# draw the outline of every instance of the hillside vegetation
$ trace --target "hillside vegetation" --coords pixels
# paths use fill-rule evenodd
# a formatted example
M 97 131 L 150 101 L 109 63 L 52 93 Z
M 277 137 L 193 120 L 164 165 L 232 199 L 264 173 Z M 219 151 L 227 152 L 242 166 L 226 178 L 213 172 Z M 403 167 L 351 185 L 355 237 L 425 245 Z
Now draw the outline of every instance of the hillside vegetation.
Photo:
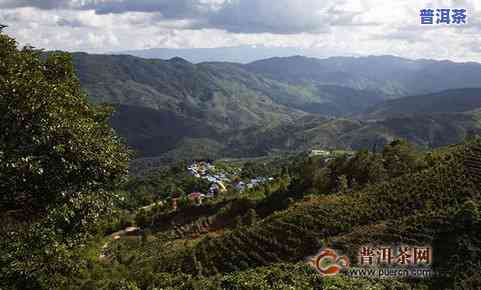
M 299 157 L 292 160 L 288 170 L 278 177 L 279 182 L 288 182 L 288 186 L 273 187 L 263 193 L 262 199 L 254 190 L 248 198 L 218 199 L 198 208 L 186 207 L 174 213 L 164 208 L 143 218 L 143 225 L 151 230 L 144 240 L 121 240 L 113 245 L 110 265 L 96 265 L 95 272 L 105 278 L 94 284 L 108 283 L 110 267 L 115 267 L 115 272 L 140 288 L 195 289 L 455 289 L 459 287 L 470 289 L 479 283 L 480 236 L 481 218 L 479 213 L 481 198 L 481 141 L 477 139 L 462 145 L 454 146 L 426 154 L 420 154 L 405 142 L 394 142 L 377 154 L 361 151 L 351 158 L 341 157 L 328 161 L 314 157 Z M 357 259 L 357 251 L 361 245 L 403 243 L 413 245 L 433 245 L 434 269 L 439 275 L 429 279 L 353 279 L 343 275 L 322 279 L 302 261 L 316 252 L 323 247 L 331 247 L 346 253 L 354 264 Z M 93 274 L 87 271 L 85 278 Z M 193 235 L 188 228 L 197 233 Z
M 245 66 L 234 64 L 191 64 L 179 58 L 167 61 L 138 59 L 133 57 L 76 55 L 77 67 L 85 66 L 78 79 L 69 53 L 44 54 L 29 47 L 20 48 L 15 40 L 4 34 L 0 25 L 0 219 L 0 290 L 79 289 L 131 290 L 178 289 L 297 289 L 481 289 L 481 137 L 477 135 L 481 115 L 475 92 L 466 89 L 468 105 L 451 106 L 442 104 L 452 92 L 429 97 L 436 102 L 436 112 L 392 116 L 381 120 L 355 120 L 347 117 L 333 118 L 309 113 L 278 103 L 263 90 L 269 87 L 303 94 L 305 98 L 313 98 L 311 89 L 326 85 L 309 83 L 306 87 L 249 73 Z M 433 246 L 432 277 L 355 278 L 345 269 L 333 277 L 321 277 L 305 260 L 326 246 L 350 258 L 351 266 L 360 266 L 356 260 L 360 247 L 367 244 L 388 245 Z M 162 153 L 155 158 L 144 158 L 128 166 L 133 153 L 116 133 L 121 134 L 144 155 Z M 419 61 L 418 64 L 449 65 L 461 70 L 477 69 L 477 65 Z M 186 156 L 193 158 L 216 154 L 211 160 L 181 161 Z M 87 80 L 91 94 L 90 101 L 80 85 Z M 414 67 L 396 58 L 393 66 Z M 424 141 L 430 148 L 453 143 L 436 149 L 419 150 Z M 290 73 L 301 77 L 304 68 L 294 68 Z M 377 74 L 368 70 L 363 77 L 372 80 Z M 318 64 L 307 59 L 314 75 Z M 276 74 L 276 67 L 266 64 L 269 74 Z M 133 99 L 131 92 L 149 92 Z M 356 146 L 361 150 L 334 150 Z M 382 72 L 389 75 L 392 68 L 386 66 Z M 244 157 L 252 154 L 265 156 L 254 158 Z M 119 127 L 114 130 L 109 125 L 109 121 Z M 111 102 L 115 108 L 98 102 Z M 409 98 L 399 102 L 412 103 Z
M 91 100 L 96 103 L 105 102 L 116 105 L 117 111 L 111 119 L 111 124 L 137 153 L 139 157 L 153 157 L 166 161 L 178 159 L 240 157 L 250 157 L 289 151 L 301 152 L 316 147 L 355 149 L 381 147 L 397 138 L 404 138 L 421 147 L 432 148 L 460 142 L 467 136 L 481 132 L 479 119 L 472 111 L 480 108 L 480 92 L 481 68 L 478 64 L 425 61 L 414 61 L 391 57 L 341 58 L 317 59 L 301 57 L 275 58 L 244 65 L 240 64 L 216 62 L 193 64 L 177 57 L 169 60 L 144 59 L 126 55 L 91 55 L 82 53 L 73 55 L 74 64 L 82 86 L 89 94 Z M 457 72 L 460 77 L 447 79 L 435 71 L 436 68 Z M 419 83 L 420 74 L 425 81 Z
M 384 119 L 391 116 L 402 115 L 424 114 L 435 113 L 456 113 L 465 112 L 477 109 L 481 107 L 481 89 L 474 88 L 470 89 L 464 89 L 450 90 L 424 95 L 406 97 L 388 101 L 372 107 L 366 112 L 364 118 L 369 119 Z

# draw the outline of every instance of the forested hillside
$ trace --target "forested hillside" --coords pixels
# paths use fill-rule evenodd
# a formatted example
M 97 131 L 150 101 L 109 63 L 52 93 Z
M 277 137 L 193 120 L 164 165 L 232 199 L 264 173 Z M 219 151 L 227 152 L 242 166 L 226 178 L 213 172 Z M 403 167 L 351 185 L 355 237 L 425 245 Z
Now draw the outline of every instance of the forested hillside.
M 304 57 L 274 58 L 245 65 L 232 63 L 209 63 L 193 64 L 179 58 L 167 60 L 143 59 L 125 55 L 100 55 L 74 54 L 74 64 L 82 85 L 94 103 L 105 102 L 116 105 L 117 109 L 111 120 L 112 125 L 138 153 L 137 157 L 157 157 L 161 160 L 258 156 L 271 153 L 291 151 L 298 152 L 318 147 L 345 149 L 373 148 L 382 146 L 397 138 L 404 138 L 423 148 L 433 148 L 459 142 L 467 136 L 480 132 L 481 125 L 477 108 L 481 108 L 479 89 L 458 89 L 439 92 L 442 88 L 475 87 L 481 83 L 477 77 L 480 70 L 477 64 L 427 61 L 414 61 L 386 56 L 382 57 L 314 59 Z M 454 70 L 463 78 L 445 80 L 436 74 L 434 68 Z M 433 79 L 423 88 L 418 88 L 415 76 L 429 72 Z M 427 91 L 433 94 L 418 95 Z
M 365 289 L 481 289 L 481 153 L 479 89 L 465 89 L 425 95 L 416 109 L 412 97 L 387 102 L 371 112 L 382 113 L 398 109 L 395 114 L 378 119 L 359 119 L 327 116 L 301 110 L 281 102 L 299 96 L 312 99 L 312 86 L 301 87 L 250 73 L 243 65 L 210 63 L 194 65 L 180 59 L 146 60 L 125 56 L 92 56 L 59 52 L 46 54 L 30 47 L 21 48 L 14 39 L 4 34 L 0 25 L 0 188 L 0 290 L 76 290 L 233 289 L 246 290 Z M 425 277 L 354 277 L 350 269 L 366 266 L 357 258 L 364 245 L 405 245 L 432 248 L 432 262 L 423 263 L 433 274 Z M 344 256 L 332 258 L 342 270 L 327 276 L 312 267 L 312 257 L 325 248 L 335 249 Z M 367 98 L 368 88 L 341 88 L 318 84 L 350 106 L 350 97 Z M 156 156 L 131 162 L 134 157 Z M 141 167 L 146 160 L 149 168 Z
M 424 95 L 411 96 L 388 101 L 371 107 L 365 113 L 364 119 L 383 119 L 394 116 L 405 115 L 437 113 L 456 113 L 472 111 L 481 108 L 481 89 L 475 88 L 470 89 L 464 89 L 450 90 Z
M 195 289 L 332 289 L 422 289 L 474 289 L 479 283 L 479 268 L 475 266 L 480 257 L 479 246 L 481 178 L 479 173 L 481 148 L 480 139 L 475 139 L 464 144 L 450 147 L 427 154 L 418 152 L 406 142 L 398 141 L 384 147 L 382 153 L 360 151 L 350 158 L 340 156 L 330 161 L 316 157 L 299 156 L 290 160 L 289 166 L 277 175 L 276 181 L 268 186 L 251 190 L 241 195 L 224 195 L 199 207 L 185 205 L 175 211 L 166 206 L 138 213 L 136 222 L 148 231 L 141 239 L 121 239 L 111 244 L 109 264 L 97 264 L 90 270 L 84 270 L 81 282 L 98 288 L 112 283 L 112 274 L 142 288 Z M 439 274 L 431 279 L 354 279 L 341 274 L 333 278 L 320 278 L 319 274 L 305 264 L 305 258 L 323 247 L 335 248 L 347 254 L 352 262 L 356 264 L 359 246 L 370 244 L 385 244 L 402 243 L 413 245 L 432 245 L 434 261 L 433 268 Z
M 195 65 L 180 58 L 174 58 L 170 60 L 147 60 L 130 56 L 121 56 L 74 54 L 74 63 L 83 88 L 88 92 L 91 99 L 94 103 L 105 102 L 114 104 L 131 105 L 155 109 L 167 110 L 181 115 L 188 118 L 194 118 L 206 124 L 221 130 L 245 128 L 251 126 L 273 123 L 277 124 L 303 115 L 301 112 L 276 103 L 271 96 L 264 93 L 272 88 L 287 93 L 287 89 L 244 70 L 240 65 L 227 63 L 215 65 L 207 64 Z
M 298 56 L 283 58 L 273 58 L 254 62 L 247 65 L 250 70 L 275 79 L 298 83 L 304 83 L 327 84 L 345 86 L 355 89 L 378 91 L 383 95 L 395 97 L 431 93 L 450 89 L 465 88 L 480 88 L 481 65 L 477 63 L 457 63 L 449 61 L 422 60 L 413 60 L 387 55 L 385 56 L 351 57 L 334 57 L 323 59 L 310 58 Z

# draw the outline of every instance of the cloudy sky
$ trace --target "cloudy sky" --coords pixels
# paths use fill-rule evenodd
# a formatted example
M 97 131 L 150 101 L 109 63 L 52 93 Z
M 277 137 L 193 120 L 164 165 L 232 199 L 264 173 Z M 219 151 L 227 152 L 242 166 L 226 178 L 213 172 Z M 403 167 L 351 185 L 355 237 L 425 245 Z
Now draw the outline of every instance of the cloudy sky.
M 150 48 L 202 48 L 244 45 L 261 45 L 281 47 L 299 47 L 318 51 L 322 56 L 343 55 L 370 55 L 389 54 L 412 58 L 430 58 L 463 61 L 481 61 L 481 0 L 449 0 L 429 1 L 397 0 L 393 1 L 379 0 L 0 0 L 0 23 L 8 25 L 7 33 L 13 36 L 22 44 L 29 44 L 39 48 L 94 52 L 112 52 Z M 468 16 L 466 25 L 441 24 L 420 25 L 419 10 L 424 8 L 466 8 Z

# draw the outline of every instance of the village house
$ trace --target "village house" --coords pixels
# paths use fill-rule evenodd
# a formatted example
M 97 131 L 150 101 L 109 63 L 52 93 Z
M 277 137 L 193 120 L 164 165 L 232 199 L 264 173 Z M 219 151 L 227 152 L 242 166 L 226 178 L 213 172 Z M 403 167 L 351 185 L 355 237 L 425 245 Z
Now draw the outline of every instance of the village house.
M 202 201 L 205 196 L 205 195 L 199 192 L 192 192 L 188 197 L 194 204 L 198 206 L 202 205 Z
M 330 151 L 322 150 L 312 149 L 314 150 L 311 150 L 309 155 L 310 157 L 317 156 L 327 157 L 331 155 L 331 152 Z

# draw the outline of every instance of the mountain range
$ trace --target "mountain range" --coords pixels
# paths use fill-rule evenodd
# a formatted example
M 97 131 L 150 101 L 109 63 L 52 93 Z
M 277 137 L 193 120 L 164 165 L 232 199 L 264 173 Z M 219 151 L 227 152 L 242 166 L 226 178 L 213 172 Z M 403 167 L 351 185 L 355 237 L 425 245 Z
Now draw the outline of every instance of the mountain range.
M 126 54 L 144 58 L 157 59 L 168 59 L 176 57 L 181 57 L 193 63 L 212 62 L 212 61 L 221 62 L 226 62 L 247 63 L 276 56 L 288 57 L 294 55 L 307 55 L 318 56 L 322 53 L 315 49 L 305 49 L 294 47 L 276 47 L 261 45 L 240 45 L 242 46 L 237 46 L 210 48 L 181 48 L 177 49 L 173 48 L 153 48 L 127 51 L 116 53 L 119 54 Z
M 326 147 L 350 149 L 373 148 L 396 138 L 404 138 L 422 147 L 435 147 L 458 142 L 470 134 L 481 132 L 480 114 L 481 102 L 481 64 L 426 60 L 412 60 L 389 56 L 313 58 L 300 56 L 271 58 L 245 64 L 225 62 L 206 62 L 195 64 L 178 57 L 167 60 L 141 58 L 128 55 L 91 55 L 77 52 L 73 58 L 79 80 L 93 103 L 111 103 L 118 109 L 111 119 L 113 126 L 142 157 L 176 158 L 257 156 L 274 152 L 308 150 L 315 147 Z

